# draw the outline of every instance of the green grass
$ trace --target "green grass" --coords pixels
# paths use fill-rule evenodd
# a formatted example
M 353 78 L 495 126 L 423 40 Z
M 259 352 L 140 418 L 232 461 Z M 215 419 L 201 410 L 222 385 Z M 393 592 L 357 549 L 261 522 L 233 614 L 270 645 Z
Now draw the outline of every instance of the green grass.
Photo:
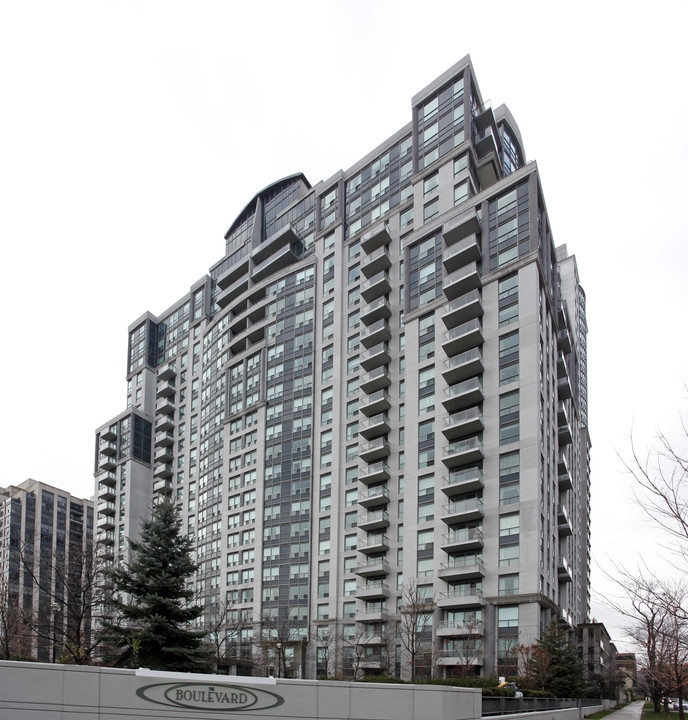
M 659 713 L 655 713 L 653 709 L 653 702 L 646 702 L 642 714 L 642 720 L 679 720 L 679 714 L 678 710 L 666 712 L 662 709 Z M 685 711 L 685 714 L 688 718 L 688 711 Z

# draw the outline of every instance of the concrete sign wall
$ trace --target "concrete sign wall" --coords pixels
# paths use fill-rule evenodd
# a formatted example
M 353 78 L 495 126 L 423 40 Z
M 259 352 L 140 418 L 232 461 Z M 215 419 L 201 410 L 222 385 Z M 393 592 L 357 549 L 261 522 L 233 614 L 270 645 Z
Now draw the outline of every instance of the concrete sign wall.
M 0 661 L 0 719 L 5 720 L 83 720 L 90 718 L 109 720 L 128 718 L 216 720 L 230 716 L 233 720 L 250 720 L 254 718 L 321 720 L 471 720 L 481 717 L 481 690 L 433 686 L 395 685 L 154 672 L 145 669 L 133 670 Z

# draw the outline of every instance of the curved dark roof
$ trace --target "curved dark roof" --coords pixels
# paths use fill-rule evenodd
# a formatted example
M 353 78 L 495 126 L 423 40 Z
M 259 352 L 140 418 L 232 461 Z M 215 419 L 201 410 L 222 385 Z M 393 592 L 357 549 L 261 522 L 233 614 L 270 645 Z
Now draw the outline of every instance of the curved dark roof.
M 279 188 L 280 186 L 290 184 L 297 180 L 302 180 L 309 190 L 312 186 L 303 173 L 296 173 L 276 181 L 259 191 L 247 204 L 239 214 L 226 233 L 225 240 L 243 220 L 246 215 L 255 205 L 258 198 L 268 192 Z

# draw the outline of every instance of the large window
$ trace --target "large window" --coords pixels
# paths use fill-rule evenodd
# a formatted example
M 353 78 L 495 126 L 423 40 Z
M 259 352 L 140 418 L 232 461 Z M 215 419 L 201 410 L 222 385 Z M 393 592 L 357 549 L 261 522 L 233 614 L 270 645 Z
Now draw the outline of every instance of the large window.
M 519 439 L 520 414 L 519 407 L 519 391 L 515 391 L 501 396 L 499 400 L 500 404 L 500 445 L 503 445 L 515 442 Z

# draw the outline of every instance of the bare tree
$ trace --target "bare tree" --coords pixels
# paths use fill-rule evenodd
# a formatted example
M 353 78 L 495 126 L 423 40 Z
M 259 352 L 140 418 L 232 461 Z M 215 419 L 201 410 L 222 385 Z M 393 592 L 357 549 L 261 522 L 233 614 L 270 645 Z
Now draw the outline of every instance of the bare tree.
M 312 638 L 316 647 L 316 675 L 329 677 L 337 675 L 340 667 L 338 632 L 336 622 L 318 626 L 315 634 Z
M 307 639 L 303 634 L 304 628 L 299 625 L 299 621 L 292 616 L 292 611 L 299 606 L 291 605 L 268 610 L 261 615 L 259 633 L 254 639 L 254 648 L 257 662 L 256 667 L 260 668 L 265 675 L 273 675 L 277 677 L 296 677 L 299 673 L 297 662 L 303 665 L 306 649 Z
M 607 596 L 603 601 L 606 605 L 626 618 L 629 622 L 625 629 L 643 659 L 642 683 L 644 692 L 652 699 L 655 712 L 660 712 L 662 698 L 671 692 L 678 673 L 678 668 L 672 673 L 669 668 L 679 661 L 683 651 L 686 616 L 685 610 L 686 596 L 685 582 L 667 582 L 658 577 L 645 566 L 639 566 L 634 572 L 616 564 L 612 578 L 622 592 L 620 597 Z
M 458 658 L 456 669 L 460 677 L 467 677 L 474 674 L 476 665 L 482 656 L 483 650 L 483 624 L 476 614 L 472 614 L 464 619 L 455 629 L 456 633 L 454 637 L 453 652 L 454 656 Z
M 23 609 L 23 619 L 35 636 L 53 647 L 53 657 L 74 664 L 91 664 L 104 639 L 93 629 L 102 620 L 117 621 L 111 616 L 109 603 L 113 590 L 106 571 L 110 565 L 94 552 L 91 543 L 74 543 L 69 545 L 65 552 L 40 557 L 36 563 L 31 553 L 21 553 L 21 563 L 25 578 L 31 578 L 34 594 L 44 600 L 30 609 Z
M 24 637 L 26 628 L 18 600 L 10 591 L 10 586 L 6 577 L 0 575 L 0 659 L 9 660 L 23 655 Z
M 235 600 L 225 598 L 206 608 L 203 625 L 208 643 L 212 649 L 217 672 L 227 671 L 231 665 L 236 664 L 240 659 L 240 643 L 242 630 L 253 624 L 246 621 L 240 609 L 236 608 Z
M 428 675 L 432 672 L 432 638 L 431 621 L 435 606 L 434 597 L 428 597 L 416 579 L 402 585 L 400 616 L 398 624 L 398 635 L 402 650 L 403 658 L 413 682 L 419 674 Z
M 685 557 L 688 553 L 688 449 L 679 447 L 679 443 L 673 441 L 659 430 L 656 445 L 649 450 L 643 458 L 632 437 L 630 459 L 622 461 L 637 483 L 636 499 L 638 503 L 649 516 L 678 546 L 671 548 Z M 685 445 L 688 440 L 688 427 L 681 417 L 681 439 Z

